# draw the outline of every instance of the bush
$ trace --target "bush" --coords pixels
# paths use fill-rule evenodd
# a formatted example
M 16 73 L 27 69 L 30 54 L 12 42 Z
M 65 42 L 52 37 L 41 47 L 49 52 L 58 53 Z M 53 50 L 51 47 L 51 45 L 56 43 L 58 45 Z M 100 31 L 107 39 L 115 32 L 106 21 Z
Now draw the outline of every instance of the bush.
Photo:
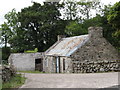
M 24 83 L 26 79 L 24 76 L 23 78 L 21 74 L 16 74 L 15 76 L 11 78 L 8 82 L 3 83 L 2 87 L 3 89 L 2 90 L 6 88 L 17 88 L 21 86 L 23 83 L 24 85 Z
M 8 66 L 2 66 L 2 81 L 5 82 L 9 81 L 11 78 L 11 77 L 15 76 L 16 72 L 17 71 L 13 68 L 15 67 L 10 66 L 12 67 Z

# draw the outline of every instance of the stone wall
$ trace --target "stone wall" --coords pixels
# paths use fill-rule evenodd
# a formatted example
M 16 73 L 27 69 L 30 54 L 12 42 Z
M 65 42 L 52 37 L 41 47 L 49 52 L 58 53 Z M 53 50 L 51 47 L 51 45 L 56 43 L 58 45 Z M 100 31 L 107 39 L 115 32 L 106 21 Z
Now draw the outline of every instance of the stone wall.
M 7 66 L 2 66 L 2 82 L 6 82 L 10 80 L 12 76 L 14 76 L 16 73 L 15 69 L 13 67 Z
M 8 61 L 10 64 L 11 65 L 13 65 L 17 71 L 24 71 L 31 70 L 35 70 L 35 59 L 42 58 L 43 58 L 43 53 L 14 53 L 10 55 Z
M 112 61 L 119 60 L 119 57 L 118 52 L 107 40 L 103 37 L 102 36 L 102 28 L 97 28 L 99 27 L 93 28 L 95 27 L 91 28 L 90 27 L 89 33 L 89 37 L 88 41 L 77 50 L 71 55 L 72 59 L 74 60 L 78 60 L 82 62 L 85 61 L 90 61 L 88 62 L 95 61 L 93 62 L 98 61 Z
M 45 72 L 54 73 L 56 73 L 56 62 L 57 64 L 56 60 L 56 56 L 45 56 L 44 60 L 43 61 L 43 68 Z M 71 58 L 65 57 L 59 57 L 60 61 L 59 64 L 60 62 L 60 73 L 71 73 L 72 71 L 72 65 Z M 64 66 L 65 70 L 63 70 L 63 69 L 63 59 L 65 63 L 65 68 Z
M 92 62 L 82 62 L 74 60 L 73 61 L 73 73 L 91 73 L 95 72 L 93 73 L 98 72 L 103 72 L 116 71 L 120 71 L 120 66 L 119 68 L 120 64 L 120 61 L 104 61 L 100 62 L 102 61 Z

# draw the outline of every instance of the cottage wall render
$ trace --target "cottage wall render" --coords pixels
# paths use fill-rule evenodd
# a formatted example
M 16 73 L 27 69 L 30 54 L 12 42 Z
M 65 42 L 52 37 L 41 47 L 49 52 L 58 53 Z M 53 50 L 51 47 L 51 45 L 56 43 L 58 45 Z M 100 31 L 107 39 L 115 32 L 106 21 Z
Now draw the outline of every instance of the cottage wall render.
M 10 65 L 13 65 L 16 69 L 18 71 L 24 71 L 35 70 L 35 59 L 42 58 L 43 58 L 42 53 L 14 53 L 12 54 L 11 54 L 8 60 L 8 63 L 9 61 Z

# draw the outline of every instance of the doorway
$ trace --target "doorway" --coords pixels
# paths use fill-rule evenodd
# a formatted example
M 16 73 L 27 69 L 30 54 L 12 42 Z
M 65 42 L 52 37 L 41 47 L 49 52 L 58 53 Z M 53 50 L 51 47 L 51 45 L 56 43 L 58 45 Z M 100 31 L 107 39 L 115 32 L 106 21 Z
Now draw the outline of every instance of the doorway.
M 42 71 L 43 69 L 42 58 L 37 58 L 39 59 L 35 59 L 35 70 Z

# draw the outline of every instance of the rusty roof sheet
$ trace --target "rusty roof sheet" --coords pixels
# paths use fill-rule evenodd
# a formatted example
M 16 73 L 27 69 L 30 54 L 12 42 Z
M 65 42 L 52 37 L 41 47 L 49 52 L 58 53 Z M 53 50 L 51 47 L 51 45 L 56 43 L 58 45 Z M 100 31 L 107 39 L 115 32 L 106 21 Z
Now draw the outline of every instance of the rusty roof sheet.
M 88 35 L 82 35 L 80 36 L 76 36 L 72 37 L 64 38 L 60 41 L 58 41 L 51 47 L 45 52 L 45 55 L 56 56 L 69 56 L 74 52 L 85 43 L 88 39 Z

